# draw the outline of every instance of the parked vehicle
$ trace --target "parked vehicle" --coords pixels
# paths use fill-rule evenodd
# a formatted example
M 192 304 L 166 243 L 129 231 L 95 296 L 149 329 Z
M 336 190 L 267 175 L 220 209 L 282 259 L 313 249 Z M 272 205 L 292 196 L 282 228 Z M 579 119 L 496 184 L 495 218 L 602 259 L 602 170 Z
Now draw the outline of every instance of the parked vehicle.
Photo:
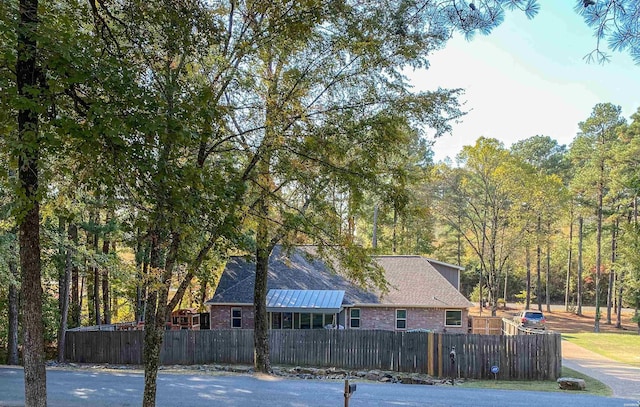
M 521 327 L 539 329 L 546 329 L 546 320 L 543 313 L 541 311 L 527 310 L 522 311 L 515 317 L 516 321 Z

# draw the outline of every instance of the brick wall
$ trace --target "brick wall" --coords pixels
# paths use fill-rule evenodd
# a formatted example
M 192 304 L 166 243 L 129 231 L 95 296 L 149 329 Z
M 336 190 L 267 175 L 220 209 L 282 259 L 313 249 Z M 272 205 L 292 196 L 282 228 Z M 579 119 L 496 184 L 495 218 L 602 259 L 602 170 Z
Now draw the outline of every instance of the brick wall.
M 462 310 L 462 327 L 445 327 L 445 308 L 440 309 L 426 308 L 365 307 L 360 307 L 360 329 L 370 329 L 395 330 L 395 313 L 396 309 L 406 309 L 407 323 L 406 322 L 407 330 L 414 329 L 428 329 L 437 332 L 441 332 L 458 333 L 467 333 L 468 310 Z M 212 306 L 210 314 L 211 322 L 211 329 L 226 329 L 231 328 L 231 309 L 237 307 L 227 306 Z M 241 306 L 242 312 L 242 329 L 254 329 L 254 306 Z M 348 320 L 345 328 L 350 329 Z M 351 315 L 347 310 L 347 318 Z
M 462 327 L 445 327 L 445 309 L 421 308 L 367 307 L 360 307 L 360 329 L 371 329 L 396 330 L 396 309 L 406 309 L 406 329 L 428 329 L 437 332 L 443 332 L 446 328 L 446 332 L 455 333 L 467 333 L 468 310 L 462 310 Z
M 242 312 L 242 329 L 254 329 L 254 307 L 252 306 L 211 306 L 210 319 L 211 317 L 211 329 L 227 329 L 231 328 L 231 308 L 241 308 Z

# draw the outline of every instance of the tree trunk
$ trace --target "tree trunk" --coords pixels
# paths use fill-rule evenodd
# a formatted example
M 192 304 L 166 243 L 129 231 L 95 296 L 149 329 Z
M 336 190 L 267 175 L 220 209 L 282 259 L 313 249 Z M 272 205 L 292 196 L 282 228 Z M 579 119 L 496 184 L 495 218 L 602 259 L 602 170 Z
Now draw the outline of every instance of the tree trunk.
M 507 294 L 508 294 L 507 290 L 508 284 L 508 267 L 505 272 L 504 290 L 503 297 L 506 305 L 507 298 Z
M 108 267 L 104 267 L 102 274 L 102 300 L 103 308 L 104 324 L 111 324 L 110 294 L 109 279 L 109 272 Z M 105 237 L 103 241 L 102 252 L 106 257 L 109 253 L 110 245 L 110 241 Z
M 58 310 L 61 316 L 62 315 L 62 311 L 64 299 L 63 300 L 62 293 L 64 290 L 65 277 L 66 265 L 67 249 L 65 246 L 65 239 L 66 229 L 65 220 L 62 216 L 58 216 L 58 233 L 57 240 L 58 252 L 55 263 L 58 273 Z
M 256 372 L 271 373 L 268 327 L 268 315 L 266 309 L 266 302 L 269 258 L 271 251 L 269 244 L 267 219 L 268 213 L 268 204 L 265 197 L 262 197 L 258 205 L 260 213 L 262 216 L 258 221 L 256 240 L 256 270 L 254 290 L 254 305 L 255 309 L 254 320 L 254 364 Z
M 621 329 L 622 327 L 621 319 L 622 307 L 623 285 L 624 275 L 622 272 L 618 272 L 620 273 L 617 273 L 618 280 L 617 287 L 618 291 L 617 296 L 617 311 L 616 315 L 617 315 L 615 328 Z
M 156 319 L 158 300 L 158 291 L 154 289 L 149 289 L 145 303 L 146 307 L 145 312 L 144 345 L 143 352 L 145 371 L 145 384 L 143 396 L 143 407 L 151 407 L 155 406 L 155 402 L 157 385 L 157 376 L 159 361 L 159 352 L 162 341 L 163 332 L 162 329 L 156 326 Z M 151 268 L 154 272 L 160 268 L 160 249 L 158 246 L 158 237 L 156 232 L 151 236 L 150 263 Z
M 530 249 L 528 243 L 525 249 L 526 265 L 526 290 L 525 309 L 530 309 L 531 301 L 531 268 Z
M 378 221 L 378 217 L 379 209 L 377 204 L 375 204 L 374 207 L 373 221 L 372 240 L 372 248 L 375 252 L 377 249 L 377 235 Z
M 601 262 L 602 251 L 601 247 L 602 243 L 602 232 L 603 210 L 603 203 L 604 187 L 601 175 L 597 189 L 597 206 L 596 210 L 597 214 L 596 243 L 596 273 L 595 306 L 594 329 L 595 334 L 600 332 L 600 310 L 601 268 L 602 260 Z M 600 174 L 604 173 L 604 164 L 601 162 Z
M 583 263 L 582 259 L 583 251 L 583 220 L 582 216 L 579 216 L 578 223 L 578 259 L 577 282 L 577 315 L 582 317 L 582 307 L 583 285 Z
M 550 301 L 550 284 L 551 262 L 551 258 L 550 254 L 551 250 L 550 236 L 551 232 L 551 226 L 548 222 L 548 231 L 546 253 L 546 263 L 545 286 L 545 296 L 546 310 L 549 314 L 551 312 Z
M 100 269 L 95 261 L 92 268 L 93 276 L 93 296 L 94 300 L 93 305 L 94 307 L 95 325 L 101 325 L 100 298 Z M 97 230 L 100 220 L 99 214 L 94 217 L 94 226 L 96 230 L 93 234 L 93 251 L 96 255 L 98 253 L 99 245 L 99 235 Z
M 70 321 L 69 326 L 73 328 L 80 326 L 80 313 L 81 309 L 80 300 L 80 289 L 79 268 L 75 263 L 75 254 L 72 259 L 71 280 L 71 290 Z M 70 245 L 73 245 L 74 249 L 74 254 L 78 244 L 78 236 L 77 227 L 73 221 L 69 225 L 69 233 Z
M 72 245 L 72 225 L 69 223 L 68 230 L 68 238 L 69 244 L 67 244 L 65 260 L 65 264 L 62 289 L 59 294 L 61 301 L 61 314 L 60 325 L 58 333 L 58 362 L 63 363 L 65 360 L 65 347 L 70 294 L 69 296 L 71 275 L 73 265 L 74 249 Z
M 606 321 L 607 325 L 612 325 L 612 311 L 614 296 L 615 269 L 617 242 L 617 230 L 618 222 L 614 220 L 614 224 L 612 225 L 611 256 L 611 269 L 609 275 L 609 281 L 607 293 L 607 317 Z
M 94 281 L 94 268 L 90 258 L 85 253 L 84 263 L 85 263 L 83 279 L 85 279 L 86 287 L 87 310 L 88 316 L 88 325 L 94 325 L 96 318 L 95 296 Z M 87 251 L 93 246 L 93 236 L 91 231 L 87 230 L 85 235 Z M 93 223 L 93 215 L 90 216 L 90 224 Z M 80 301 L 82 301 L 83 290 L 80 294 L 81 296 Z
M 569 241 L 568 250 L 567 271 L 565 283 L 565 311 L 567 312 L 569 311 L 570 293 L 571 277 L 572 255 L 573 233 L 573 208 L 570 217 Z
M 214 233 L 207 242 L 200 250 L 195 260 L 191 264 L 185 276 L 178 287 L 168 306 L 168 312 L 170 313 L 178 304 L 182 299 L 186 291 L 195 275 L 195 273 L 201 266 L 207 255 L 215 243 L 217 234 Z M 206 281 L 204 285 L 206 289 Z M 205 304 L 203 300 L 201 304 Z
M 19 148 L 18 154 L 19 176 L 19 195 L 23 201 L 18 221 L 19 227 L 19 244 L 21 279 L 21 294 L 23 317 L 23 349 L 25 396 L 25 405 L 30 407 L 47 405 L 46 382 L 46 374 L 44 360 L 44 330 L 42 316 L 42 304 L 43 290 L 41 284 L 41 266 L 39 194 L 39 158 L 40 154 L 38 128 L 38 113 L 30 106 L 37 106 L 38 83 L 40 75 L 36 63 L 38 28 L 38 0 L 19 0 L 19 17 L 17 35 L 17 49 L 16 78 L 18 95 L 24 99 L 20 106 L 25 106 L 18 111 L 18 126 Z
M 17 283 L 20 278 L 17 265 L 13 258 L 15 246 L 11 244 L 10 249 L 12 258 L 9 260 L 8 265 L 13 281 L 9 282 L 8 295 L 8 319 L 7 365 L 17 365 L 20 363 L 19 358 L 18 346 L 19 330 L 19 286 Z
M 155 277 L 160 279 L 154 285 L 156 289 L 149 288 L 145 316 L 145 341 L 144 345 L 145 385 L 143 397 L 143 407 L 154 407 L 157 389 L 157 376 L 160 359 L 160 354 L 166 322 L 168 293 L 180 243 L 177 233 L 171 235 L 171 244 L 163 269 L 160 259 L 159 233 L 156 231 L 152 236 L 152 243 L 150 263 L 153 272 L 161 273 Z
M 393 214 L 393 219 L 392 240 L 392 253 L 395 255 L 397 251 L 397 220 L 398 216 L 397 214 L 397 210 L 394 205 Z
M 139 322 L 143 320 L 144 311 L 142 307 L 143 299 L 142 290 L 145 279 L 145 267 L 147 254 L 146 249 L 143 245 L 143 242 L 140 231 L 138 228 L 137 237 L 137 243 L 135 256 L 136 262 L 136 271 L 137 275 L 135 308 L 134 313 L 136 322 Z
M 541 219 L 538 215 L 537 237 L 536 250 L 536 264 L 537 282 L 536 291 L 538 310 L 542 312 L 542 308 L 541 281 L 541 247 L 539 242 L 541 229 Z

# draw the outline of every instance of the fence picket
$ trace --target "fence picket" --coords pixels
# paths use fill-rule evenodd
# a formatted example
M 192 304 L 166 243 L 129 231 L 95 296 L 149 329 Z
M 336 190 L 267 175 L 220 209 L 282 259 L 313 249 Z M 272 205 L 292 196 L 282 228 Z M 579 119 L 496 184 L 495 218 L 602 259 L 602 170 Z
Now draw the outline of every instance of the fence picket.
M 556 333 L 533 335 L 499 336 L 495 335 L 465 335 L 436 333 L 352 330 L 275 330 L 270 332 L 271 362 L 275 365 L 285 365 L 331 367 L 349 369 L 377 369 L 397 371 L 426 373 L 433 376 L 448 377 L 454 375 L 469 378 L 494 378 L 490 368 L 496 363 L 500 368 L 499 378 L 503 379 L 520 380 L 543 380 L 556 379 L 561 371 L 561 337 Z M 165 331 L 160 355 L 162 364 L 203 364 L 208 363 L 253 364 L 253 330 Z M 144 338 L 144 331 L 107 331 L 87 332 L 77 331 L 67 333 L 66 354 L 68 362 L 91 363 L 141 364 Z M 451 370 L 449 353 L 454 345 L 457 353 L 455 372 Z

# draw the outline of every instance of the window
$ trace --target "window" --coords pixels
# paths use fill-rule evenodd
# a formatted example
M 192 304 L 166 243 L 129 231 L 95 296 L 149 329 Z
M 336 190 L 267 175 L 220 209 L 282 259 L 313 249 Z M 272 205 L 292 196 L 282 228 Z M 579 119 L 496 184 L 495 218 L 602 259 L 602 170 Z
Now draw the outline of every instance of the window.
M 310 329 L 311 327 L 311 314 L 309 313 L 301 313 L 300 316 L 300 329 Z
M 200 323 L 200 316 L 198 315 L 194 316 L 193 317 L 192 325 L 199 325 Z
M 324 327 L 323 320 L 324 322 L 324 315 L 322 314 L 312 314 L 312 328 L 315 329 L 320 329 Z
M 242 309 L 240 308 L 232 308 L 231 311 L 231 327 L 234 328 L 241 328 L 242 326 Z
M 324 322 L 323 326 L 325 326 L 329 325 L 332 327 L 334 327 L 336 323 L 335 320 L 335 315 L 333 314 L 324 314 Z
M 282 313 L 282 329 L 292 329 L 293 327 L 293 317 L 292 313 L 288 312 L 284 312 L 286 313 Z
M 350 308 L 350 328 L 360 328 L 361 324 L 359 323 L 361 322 L 360 317 L 360 309 L 356 308 L 352 308 L 351 310 Z
M 397 309 L 396 312 L 396 329 L 402 330 L 407 328 L 407 311 L 403 309 Z
M 276 313 L 269 313 L 271 317 L 271 329 L 281 329 L 282 325 L 282 314 L 278 312 L 274 312 Z
M 459 327 L 462 326 L 462 310 L 446 310 L 445 313 L 445 326 Z

